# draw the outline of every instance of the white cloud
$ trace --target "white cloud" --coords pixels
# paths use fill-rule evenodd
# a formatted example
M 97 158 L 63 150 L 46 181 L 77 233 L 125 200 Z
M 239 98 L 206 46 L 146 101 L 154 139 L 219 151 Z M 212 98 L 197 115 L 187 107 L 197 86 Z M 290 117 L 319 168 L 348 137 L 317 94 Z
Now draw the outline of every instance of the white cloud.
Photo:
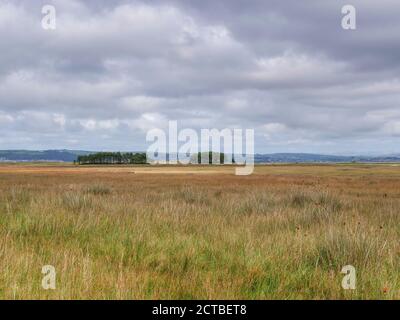
M 386 123 L 385 124 L 383 128 L 384 132 L 394 136 L 400 136 L 400 120 L 396 121 L 390 121 Z
M 166 127 L 169 120 L 178 120 L 181 127 L 205 128 L 228 127 L 256 128 L 256 150 L 260 152 L 281 150 L 290 145 L 293 151 L 303 151 L 308 144 L 323 152 L 326 145 L 338 151 L 344 146 L 349 150 L 358 148 L 360 139 L 368 139 L 371 150 L 386 141 L 385 148 L 392 149 L 398 144 L 392 138 L 399 135 L 400 114 L 397 110 L 400 97 L 399 63 L 400 45 L 397 40 L 400 29 L 400 23 L 396 14 L 400 9 L 399 1 L 383 0 L 387 5 L 370 0 L 356 0 L 354 4 L 363 11 L 363 25 L 354 33 L 344 33 L 340 26 L 339 11 L 335 2 L 328 2 L 322 6 L 293 2 L 269 2 L 258 0 L 247 3 L 225 0 L 218 4 L 211 0 L 125 1 L 114 0 L 102 1 L 54 0 L 57 11 L 57 30 L 50 33 L 40 27 L 40 5 L 35 1 L 21 0 L 13 2 L 0 0 L 0 114 L 0 136 L 9 138 L 0 140 L 0 148 L 50 148 L 81 144 L 84 148 L 99 149 L 115 148 L 130 149 L 144 147 L 146 130 Z M 93 131 L 99 132 L 104 139 L 93 139 Z

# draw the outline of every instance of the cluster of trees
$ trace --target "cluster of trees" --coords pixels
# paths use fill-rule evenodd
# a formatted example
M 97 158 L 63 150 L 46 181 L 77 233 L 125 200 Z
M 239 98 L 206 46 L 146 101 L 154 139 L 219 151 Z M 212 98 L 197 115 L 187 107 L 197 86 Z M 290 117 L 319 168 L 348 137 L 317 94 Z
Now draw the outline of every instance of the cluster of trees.
M 192 162 L 194 162 L 200 164 L 212 164 L 214 163 L 225 164 L 225 154 L 223 153 L 221 153 L 209 151 L 209 152 L 202 153 L 200 152 L 196 155 L 192 156 Z M 208 163 L 205 163 L 201 161 L 203 158 L 208 159 Z M 232 159 L 232 164 L 234 164 L 235 163 L 234 156 Z M 193 161 L 193 160 L 197 160 L 197 161 Z
M 86 155 L 82 155 L 78 156 L 76 163 L 81 165 L 88 164 L 147 164 L 147 158 L 146 153 L 132 153 L 110 152 L 100 152 Z

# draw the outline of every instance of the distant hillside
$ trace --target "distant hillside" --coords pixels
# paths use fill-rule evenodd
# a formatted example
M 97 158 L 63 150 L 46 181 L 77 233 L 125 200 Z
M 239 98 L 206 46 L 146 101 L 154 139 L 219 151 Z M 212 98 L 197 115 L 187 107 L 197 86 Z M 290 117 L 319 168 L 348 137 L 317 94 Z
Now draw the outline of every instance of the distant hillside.
M 86 155 L 92 152 L 85 151 L 63 150 L 47 150 L 41 151 L 19 150 L 2 150 L 0 153 L 0 161 L 4 162 L 7 161 L 14 161 L 18 162 L 29 161 L 49 161 L 72 162 L 77 159 L 78 155 Z
M 337 163 L 360 162 L 400 162 L 400 155 L 380 156 L 348 156 L 326 155 L 317 154 L 297 153 L 278 153 L 274 154 L 255 154 L 255 163 Z
M 255 163 L 333 163 L 356 162 L 400 162 L 400 155 L 378 156 L 345 156 L 327 155 L 300 153 L 277 153 L 273 154 L 255 154 Z M 18 162 L 39 161 L 70 162 L 77 160 L 78 156 L 96 153 L 91 151 L 71 150 L 47 150 L 41 151 L 19 150 L 0 150 L 0 162 L 5 162 L 9 161 Z

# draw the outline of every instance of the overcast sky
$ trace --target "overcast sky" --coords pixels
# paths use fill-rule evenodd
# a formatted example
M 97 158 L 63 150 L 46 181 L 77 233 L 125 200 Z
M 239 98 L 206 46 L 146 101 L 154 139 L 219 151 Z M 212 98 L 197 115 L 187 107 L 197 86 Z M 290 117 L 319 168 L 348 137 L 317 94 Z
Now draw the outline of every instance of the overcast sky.
M 179 128 L 254 128 L 256 137 L 255 152 L 307 152 L 336 154 L 400 153 L 400 0 L 303 1 L 235 0 L 128 1 L 98 0 L 41 0 L 12 1 L 0 0 L 0 149 L 39 149 L 62 148 L 92 150 L 146 150 L 145 134 L 151 128 L 165 128 L 169 120 L 178 120 Z M 343 30 L 341 7 L 346 4 L 352 4 L 357 9 L 357 30 Z M 54 5 L 57 15 L 56 30 L 43 30 L 41 7 L 46 4 Z

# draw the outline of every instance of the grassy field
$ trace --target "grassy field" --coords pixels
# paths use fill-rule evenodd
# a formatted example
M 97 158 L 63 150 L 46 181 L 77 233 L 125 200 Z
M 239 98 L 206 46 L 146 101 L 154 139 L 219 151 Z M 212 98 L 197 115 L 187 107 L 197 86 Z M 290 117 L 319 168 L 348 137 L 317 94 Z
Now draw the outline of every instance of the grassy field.
M 81 167 L 48 164 L 44 165 L 0 165 L 0 299 L 7 299 L 224 299 L 400 299 L 400 165 L 288 165 L 258 166 L 252 176 L 234 176 L 232 167 Z M 341 286 L 341 267 L 351 264 L 357 270 L 357 290 L 343 290 Z M 53 265 L 57 271 L 56 290 L 45 290 L 41 287 L 42 265 Z

